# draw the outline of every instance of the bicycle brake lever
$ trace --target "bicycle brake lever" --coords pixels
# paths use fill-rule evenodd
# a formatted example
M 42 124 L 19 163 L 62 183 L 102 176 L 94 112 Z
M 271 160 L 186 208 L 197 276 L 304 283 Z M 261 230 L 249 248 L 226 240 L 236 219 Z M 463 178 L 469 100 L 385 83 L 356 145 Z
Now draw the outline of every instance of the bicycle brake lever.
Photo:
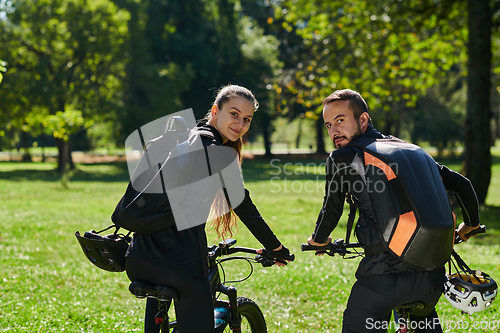
M 295 255 L 290 253 L 286 255 L 280 255 L 278 252 L 274 251 L 267 250 L 263 250 L 262 255 L 266 256 L 266 257 L 275 259 L 276 260 L 280 260 L 280 262 L 284 260 L 289 261 L 294 261 L 295 259 Z
M 257 254 L 255 258 L 257 262 L 261 264 L 264 267 L 269 267 L 274 265 L 275 263 L 275 259 L 271 258 L 269 258 L 260 254 Z

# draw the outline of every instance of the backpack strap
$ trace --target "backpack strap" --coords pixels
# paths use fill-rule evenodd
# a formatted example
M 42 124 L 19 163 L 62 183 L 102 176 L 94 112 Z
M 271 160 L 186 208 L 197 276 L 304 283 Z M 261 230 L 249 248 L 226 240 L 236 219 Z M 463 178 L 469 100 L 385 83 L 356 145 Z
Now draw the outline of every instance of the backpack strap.
M 353 198 L 352 194 L 346 194 L 346 200 L 348 204 L 349 202 L 350 207 L 350 211 L 348 217 L 346 235 L 345 240 L 346 245 L 349 243 L 352 230 L 357 209 L 358 209 L 358 205 Z M 383 252 L 387 251 L 385 245 L 381 242 L 372 246 L 365 247 L 364 250 L 365 256 L 373 256 Z
M 345 239 L 345 243 L 347 244 L 349 243 L 352 230 L 354 223 L 356 212 L 358 208 L 358 204 L 356 202 L 353 198 L 352 194 L 348 193 L 346 195 L 346 202 L 349 203 L 350 207 L 350 211 L 348 217 L 346 235 Z
M 346 201 L 350 206 L 350 211 L 348 217 L 346 235 L 345 239 L 345 243 L 349 243 L 352 230 L 356 214 L 356 210 L 358 209 L 358 205 L 351 193 L 346 193 Z M 371 141 L 371 138 L 365 138 L 362 136 L 357 137 L 353 142 L 360 141 L 361 144 L 354 144 L 350 143 L 348 147 L 352 148 L 359 156 L 360 152 L 362 157 L 363 148 L 366 142 Z
M 347 223 L 347 227 L 346 234 L 345 243 L 349 243 L 350 237 L 354 223 L 355 216 L 358 205 L 351 194 L 347 193 L 346 196 L 346 201 L 350 206 L 350 210 Z M 374 139 L 369 137 L 360 136 L 348 145 L 363 159 L 364 148 L 369 144 L 375 141 Z M 381 241 L 380 243 L 370 246 L 364 248 L 365 256 L 373 256 L 383 252 L 387 251 L 385 246 Z
M 381 253 L 386 252 L 387 250 L 386 246 L 381 242 L 374 245 L 365 247 L 364 250 L 365 256 L 374 256 Z

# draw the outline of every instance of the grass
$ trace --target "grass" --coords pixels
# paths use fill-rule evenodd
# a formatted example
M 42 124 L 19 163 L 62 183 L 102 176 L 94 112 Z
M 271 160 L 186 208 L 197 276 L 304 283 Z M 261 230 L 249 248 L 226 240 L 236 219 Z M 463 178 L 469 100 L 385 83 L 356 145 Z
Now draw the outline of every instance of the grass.
M 73 234 L 77 230 L 81 231 L 103 228 L 110 224 L 110 216 L 117 202 L 125 190 L 127 179 L 127 169 L 124 163 L 79 165 L 67 190 L 61 186 L 53 163 L 0 163 L 0 288 L 0 332 L 142 332 L 144 301 L 133 298 L 128 291 L 129 281 L 124 273 L 109 273 L 92 266 L 84 256 Z M 267 320 L 269 332 L 340 332 L 342 317 L 359 259 L 344 260 L 340 258 L 318 257 L 309 252 L 300 253 L 300 245 L 312 233 L 324 194 L 323 160 L 255 160 L 244 160 L 243 166 L 245 182 L 255 204 L 282 242 L 296 254 L 296 261 L 285 267 L 264 268 L 255 266 L 255 271 L 250 279 L 237 285 L 239 294 L 255 300 L 260 306 Z M 493 178 L 486 206 L 481 208 L 481 221 L 488 226 L 488 233 L 459 246 L 458 251 L 466 262 L 500 280 L 500 225 L 498 217 L 500 213 L 500 163 L 493 166 Z M 461 320 L 469 326 L 466 330 L 449 329 L 445 332 L 478 332 L 473 323 L 498 321 L 500 308 L 498 300 L 488 311 L 470 316 L 463 316 L 442 298 L 438 305 L 438 314 L 451 325 Z M 248 265 L 230 262 L 224 266 L 230 280 L 244 277 L 248 271 Z M 242 224 L 236 236 L 239 246 L 261 247 Z M 333 234 L 332 238 L 344 238 L 347 211 Z M 211 243 L 217 237 L 211 232 L 207 237 Z

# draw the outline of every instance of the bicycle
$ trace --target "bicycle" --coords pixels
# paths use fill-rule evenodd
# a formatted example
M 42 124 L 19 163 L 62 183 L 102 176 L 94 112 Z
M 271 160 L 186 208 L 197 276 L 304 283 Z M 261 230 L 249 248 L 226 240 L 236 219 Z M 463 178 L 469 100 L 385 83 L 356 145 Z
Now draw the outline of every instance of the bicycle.
M 301 245 L 301 251 L 316 251 L 316 254 L 326 254 L 333 257 L 336 253 L 346 259 L 350 259 L 363 256 L 365 254 L 356 249 L 361 249 L 364 247 L 359 243 L 345 243 L 343 239 L 336 239 L 328 244 L 321 246 L 316 246 L 306 243 Z M 397 307 L 393 310 L 393 314 L 396 325 L 399 325 L 395 333 L 410 333 L 414 332 L 411 319 L 411 315 L 415 310 L 422 309 L 425 305 L 420 302 L 417 301 L 413 302 L 402 304 Z M 481 224 L 480 228 L 474 230 L 466 234 L 467 237 L 481 233 L 485 233 L 485 226 Z M 458 244 L 462 242 L 461 238 L 457 234 L 454 241 L 454 244 Z M 345 258 L 346 255 L 353 255 L 352 257 Z
M 230 282 L 241 282 L 246 280 L 253 274 L 253 263 L 258 263 L 265 267 L 273 266 L 277 261 L 286 264 L 285 260 L 278 259 L 266 254 L 258 254 L 256 249 L 241 247 L 231 247 L 236 243 L 236 239 L 230 239 L 208 248 L 209 254 L 209 279 L 212 290 L 212 296 L 214 300 L 215 333 L 230 332 L 241 332 L 262 333 L 267 332 L 265 319 L 258 305 L 249 298 L 237 296 L 237 289 L 233 286 L 224 285 Z M 129 287 L 131 293 L 138 298 L 152 297 L 159 301 L 158 312 L 154 320 L 160 327 L 160 333 L 179 333 L 176 321 L 169 321 L 168 312 L 172 300 L 176 301 L 181 297 L 176 290 L 168 286 L 154 284 L 144 281 L 133 281 Z M 221 268 L 225 279 L 225 274 L 221 263 L 231 260 L 245 260 L 250 264 L 251 270 L 247 277 L 238 281 L 222 281 L 219 268 Z M 236 256 L 218 259 L 223 256 L 227 256 L 236 253 L 243 253 L 256 254 L 255 258 Z M 221 294 L 227 295 L 228 301 L 219 299 Z M 295 256 L 291 254 L 286 260 L 293 261 Z

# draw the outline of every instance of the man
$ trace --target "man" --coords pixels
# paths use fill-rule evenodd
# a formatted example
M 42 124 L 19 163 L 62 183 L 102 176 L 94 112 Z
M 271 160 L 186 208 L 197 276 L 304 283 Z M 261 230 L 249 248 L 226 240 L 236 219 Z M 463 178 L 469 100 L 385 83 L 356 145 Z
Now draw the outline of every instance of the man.
M 387 221 L 378 221 L 369 197 L 366 193 L 368 185 L 362 171 L 355 167 L 354 161 L 362 159 L 355 147 L 360 142 L 373 142 L 379 139 L 388 138 L 373 128 L 366 103 L 359 93 L 348 89 L 335 91 L 323 101 L 323 117 L 331 139 L 337 149 L 329 155 L 326 165 L 326 184 L 324 202 L 317 221 L 315 230 L 307 242 L 312 245 L 325 245 L 331 242 L 330 234 L 336 226 L 342 214 L 344 201 L 347 194 L 352 195 L 359 208 L 359 218 L 355 231 L 358 240 L 364 247 L 371 247 L 381 243 L 381 237 L 376 225 Z M 409 266 L 393 253 L 385 249 L 373 255 L 367 255 L 361 261 L 356 273 L 357 280 L 352 289 L 343 318 L 343 332 L 378 332 L 378 328 L 388 325 L 392 309 L 402 304 L 417 301 L 424 303 L 424 309 L 414 311 L 412 318 L 417 327 L 425 328 L 417 332 L 443 332 L 437 318 L 435 307 L 442 293 L 445 276 L 444 266 L 431 270 L 420 270 Z M 478 202 L 474 191 L 468 179 L 440 164 L 435 163 L 445 188 L 453 193 L 457 198 L 463 213 L 464 221 L 459 228 L 459 235 L 464 241 L 469 237 L 463 236 L 470 231 L 479 227 Z M 422 194 L 421 201 L 429 200 Z M 359 184 L 365 184 L 365 188 L 359 188 Z M 406 170 L 398 170 L 399 175 Z

